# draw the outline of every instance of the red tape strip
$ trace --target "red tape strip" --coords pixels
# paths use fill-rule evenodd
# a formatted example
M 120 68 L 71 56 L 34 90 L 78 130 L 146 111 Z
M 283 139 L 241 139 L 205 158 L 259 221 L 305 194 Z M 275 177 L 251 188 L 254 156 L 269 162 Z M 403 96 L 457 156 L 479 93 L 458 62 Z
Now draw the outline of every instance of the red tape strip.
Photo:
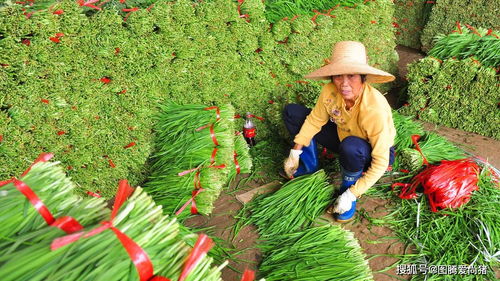
M 210 129 L 210 135 L 215 146 L 219 146 L 219 144 L 216 138 L 214 128 L 214 124 L 211 124 Z
M 399 186 L 403 188 L 398 196 L 402 199 L 412 199 L 417 197 L 417 195 L 415 191 L 417 186 L 417 185 L 410 184 L 406 183 L 395 183 L 391 185 L 392 191 L 394 191 L 394 187 L 395 187 Z
M 216 119 L 218 122 L 221 118 L 220 117 L 220 111 L 219 107 L 215 106 L 210 106 L 212 107 L 208 107 L 203 110 L 211 110 L 215 109 L 216 111 Z
M 257 115 L 249 114 L 251 115 L 247 115 L 247 117 L 253 117 L 261 121 L 265 120 L 264 119 L 263 117 L 255 116 Z
M 237 174 L 240 174 L 241 171 L 239 163 L 237 159 L 237 155 L 238 156 L 235 150 L 233 156 L 234 157 L 234 161 L 236 169 Z
M 152 263 L 146 252 L 141 247 L 125 234 L 113 226 L 112 222 L 121 207 L 134 190 L 132 189 L 126 180 L 120 180 L 118 189 L 110 219 L 110 221 L 103 221 L 101 226 L 87 232 L 81 232 L 61 237 L 54 240 L 51 245 L 51 249 L 55 250 L 70 243 L 74 242 L 82 238 L 87 238 L 98 234 L 108 229 L 111 229 L 124 247 L 135 266 L 139 275 L 140 281 L 157 280 L 169 280 L 169 279 L 161 276 L 153 277 L 154 272 Z
M 255 272 L 251 270 L 245 269 L 244 273 L 242 277 L 241 281 L 254 281 L 255 277 Z
M 187 206 L 191 203 L 191 212 L 192 214 L 196 214 L 198 213 L 196 205 L 194 199 L 195 201 L 195 197 L 205 189 L 202 188 L 198 188 L 200 189 L 193 190 L 192 193 L 192 197 L 174 214 L 177 215 L 177 216 L 184 211 Z M 193 213 L 194 212 L 196 213 Z
M 124 247 L 128 254 L 130 258 L 133 262 L 136 268 L 140 278 L 140 280 L 149 280 L 154 274 L 152 262 L 145 251 L 129 237 L 115 227 L 111 226 L 111 230 L 113 231 Z
M 210 160 L 210 164 L 214 164 L 215 163 L 215 159 L 218 149 L 219 148 L 215 147 L 214 148 L 212 152 L 212 154 Z
M 208 252 L 212 248 L 214 244 L 211 238 L 204 234 L 200 234 L 194 246 L 187 259 L 182 272 L 178 280 L 179 281 L 184 281 L 192 270 L 193 270 L 200 261 Z
M 13 183 L 16 188 L 26 197 L 39 213 L 41 215 L 48 225 L 51 225 L 55 220 L 52 214 L 30 187 L 29 187 L 23 182 L 19 180 L 15 179 L 13 179 Z
M 21 174 L 21 177 L 24 177 L 31 169 L 34 165 L 40 162 L 46 162 L 50 160 L 54 155 L 55 154 L 49 153 L 41 153 L 38 157 L 30 166 L 30 167 Z
M 208 127 L 210 128 L 210 135 L 215 146 L 219 146 L 219 144 L 216 138 L 214 128 L 214 124 L 210 124 L 199 127 L 195 130 L 198 131 L 199 131 L 204 129 Z
M 418 143 L 418 141 L 420 138 L 420 136 L 418 135 L 413 135 L 411 136 L 413 144 L 415 145 L 415 149 L 420 153 L 423 159 L 423 165 L 429 165 L 429 163 L 423 153 Z
M 204 190 L 201 185 L 200 175 L 201 171 L 202 168 L 212 168 L 221 169 L 226 167 L 226 165 L 224 164 L 218 165 L 210 165 L 205 167 L 200 167 L 189 170 L 183 171 L 177 175 L 182 176 L 191 172 L 196 171 L 193 182 L 194 182 L 194 189 L 192 192 L 192 197 L 177 211 L 176 211 L 175 215 L 178 215 L 183 212 L 186 207 L 191 203 L 191 214 L 198 214 L 198 211 L 196 205 L 195 198 L 200 192 Z

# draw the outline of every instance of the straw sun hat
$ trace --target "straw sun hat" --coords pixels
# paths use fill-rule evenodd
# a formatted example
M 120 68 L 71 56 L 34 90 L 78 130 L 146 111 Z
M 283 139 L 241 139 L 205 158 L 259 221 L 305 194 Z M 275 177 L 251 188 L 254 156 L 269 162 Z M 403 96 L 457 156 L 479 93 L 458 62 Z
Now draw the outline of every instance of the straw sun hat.
M 370 66 L 367 63 L 367 58 L 365 46 L 362 43 L 354 41 L 342 41 L 335 44 L 329 64 L 322 67 L 305 76 L 305 78 L 316 80 L 330 80 L 332 75 L 353 74 L 367 74 L 367 82 L 376 83 L 384 83 L 392 81 L 396 78 L 389 73 Z

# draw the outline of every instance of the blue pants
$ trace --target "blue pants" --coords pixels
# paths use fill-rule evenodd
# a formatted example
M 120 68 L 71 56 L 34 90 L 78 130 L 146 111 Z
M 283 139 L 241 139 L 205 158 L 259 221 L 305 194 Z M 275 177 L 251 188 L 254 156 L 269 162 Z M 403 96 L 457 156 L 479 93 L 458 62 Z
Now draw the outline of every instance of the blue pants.
M 372 159 L 371 156 L 372 147 L 367 141 L 361 138 L 353 136 L 346 137 L 342 142 L 339 139 L 337 131 L 336 124 L 329 120 L 314 137 L 315 140 L 324 147 L 339 154 L 340 165 L 347 171 L 354 172 L 362 170 L 365 171 L 369 168 Z M 283 114 L 284 123 L 292 137 L 298 134 L 307 116 L 312 110 L 302 105 L 294 104 L 290 104 L 285 107 Z M 394 161 L 394 147 L 391 147 L 389 152 L 390 166 Z

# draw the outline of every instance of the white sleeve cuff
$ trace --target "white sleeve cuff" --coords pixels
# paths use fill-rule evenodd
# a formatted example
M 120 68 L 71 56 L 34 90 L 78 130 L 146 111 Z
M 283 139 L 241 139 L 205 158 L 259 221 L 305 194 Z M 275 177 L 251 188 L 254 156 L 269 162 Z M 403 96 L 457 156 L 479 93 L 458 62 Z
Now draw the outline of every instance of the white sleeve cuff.
M 298 150 L 292 149 L 290 151 L 290 157 L 296 158 L 300 158 L 299 157 L 302 152 L 302 150 Z

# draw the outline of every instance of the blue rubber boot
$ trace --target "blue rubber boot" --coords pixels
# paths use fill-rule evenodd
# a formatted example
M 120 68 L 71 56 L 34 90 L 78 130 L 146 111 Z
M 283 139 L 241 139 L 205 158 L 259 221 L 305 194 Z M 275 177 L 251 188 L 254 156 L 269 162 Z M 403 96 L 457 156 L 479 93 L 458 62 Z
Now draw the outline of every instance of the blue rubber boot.
M 357 180 L 361 177 L 363 171 L 351 172 L 348 171 L 342 168 L 341 169 L 342 177 L 342 181 L 340 189 L 340 194 L 341 194 L 354 184 L 355 184 Z M 356 201 L 353 201 L 352 204 L 351 209 L 344 213 L 336 215 L 336 221 L 339 222 L 346 222 L 351 220 L 354 216 L 356 209 Z
M 311 174 L 317 171 L 319 167 L 317 147 L 316 143 L 314 139 L 312 139 L 309 146 L 304 146 L 302 149 L 303 152 L 300 155 L 300 161 L 299 166 L 297 170 L 294 174 L 293 176 L 296 177 L 301 176 L 307 174 Z

